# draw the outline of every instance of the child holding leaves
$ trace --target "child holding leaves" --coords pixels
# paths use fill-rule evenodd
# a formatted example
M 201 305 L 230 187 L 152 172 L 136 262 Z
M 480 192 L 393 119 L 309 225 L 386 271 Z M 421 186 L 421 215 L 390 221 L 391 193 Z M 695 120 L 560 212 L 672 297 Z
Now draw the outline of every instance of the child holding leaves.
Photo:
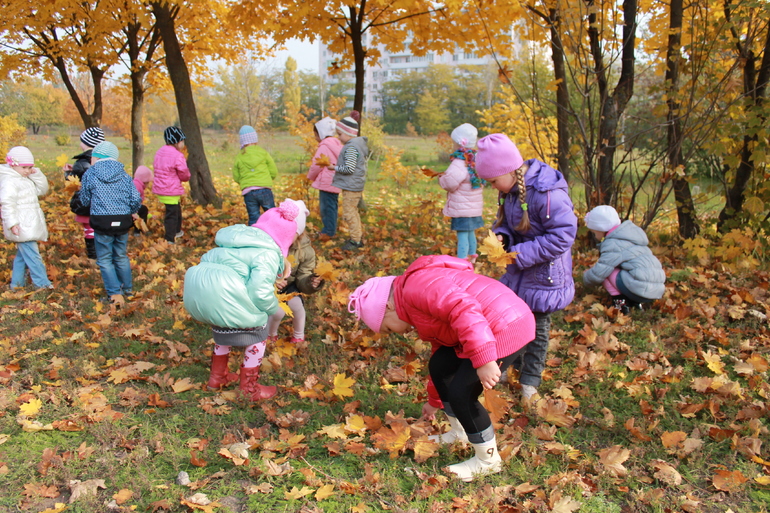
M 325 117 L 314 125 L 314 132 L 316 139 L 319 143 L 313 158 L 313 162 L 308 171 L 307 178 L 313 181 L 311 186 L 319 191 L 319 202 L 321 218 L 323 227 L 318 237 L 319 242 L 325 242 L 332 239 L 336 235 L 338 214 L 338 200 L 341 189 L 332 185 L 335 174 L 334 167 L 337 163 L 338 157 L 343 144 L 335 135 L 337 122 L 329 117 Z
M 490 389 L 498 383 L 508 367 L 524 350 L 535 335 L 535 320 L 528 306 L 508 288 L 494 279 L 474 273 L 472 263 L 454 257 L 430 255 L 417 258 L 402 275 L 370 278 L 350 295 L 348 310 L 376 333 L 405 333 L 415 328 L 419 337 L 433 344 L 433 352 L 429 362 L 430 377 L 440 397 L 452 428 L 448 436 L 442 434 L 441 441 L 467 438 L 474 448 L 475 456 L 467 461 L 449 466 L 449 470 L 463 481 L 470 481 L 477 476 L 502 471 L 502 461 L 497 449 L 495 433 L 489 415 L 477 399 L 484 389 Z M 435 406 L 426 406 L 422 413 L 427 417 L 435 413 Z
M 302 215 L 297 217 L 297 238 L 289 250 L 288 259 L 291 264 L 291 273 L 287 276 L 278 280 L 276 286 L 280 294 L 289 294 L 293 296 L 286 302 L 292 313 L 293 319 L 292 324 L 293 332 L 290 342 L 295 345 L 304 342 L 306 317 L 302 295 L 315 293 L 322 284 L 321 278 L 315 275 L 316 257 L 309 238 L 305 232 L 305 220 L 309 212 L 305 205 L 304 201 L 295 201 Z M 277 340 L 278 329 L 285 314 L 284 309 L 280 308 L 268 318 L 268 339 L 272 341 Z

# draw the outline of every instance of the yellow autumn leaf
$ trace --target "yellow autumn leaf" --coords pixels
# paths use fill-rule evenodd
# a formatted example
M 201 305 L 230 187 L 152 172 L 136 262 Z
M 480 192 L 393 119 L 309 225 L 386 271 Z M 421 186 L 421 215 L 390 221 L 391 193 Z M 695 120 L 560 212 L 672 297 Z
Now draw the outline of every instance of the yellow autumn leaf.
M 517 252 L 507 252 L 495 234 L 490 229 L 488 232 L 488 236 L 483 239 L 481 244 L 478 248 L 478 252 L 481 254 L 486 255 L 488 260 L 498 266 L 504 268 L 515 261 Z
M 301 489 L 297 489 L 297 487 L 293 487 L 290 491 L 285 492 L 284 495 L 285 499 L 290 500 L 295 500 L 310 494 L 314 492 L 312 489 L 304 485 Z
M 348 436 L 344 429 L 342 424 L 335 424 L 326 426 L 316 432 L 319 434 L 324 434 L 332 438 L 347 439 Z
M 334 280 L 338 277 L 339 273 L 330 262 L 323 260 L 319 259 L 319 262 L 314 271 L 314 274 L 324 280 Z
M 125 368 L 122 368 L 111 371 L 108 380 L 114 382 L 115 384 L 119 384 L 124 383 L 130 380 L 131 378 Z
M 178 380 L 172 385 L 172 389 L 175 393 L 179 393 L 187 391 L 193 389 L 197 387 L 196 383 L 192 382 L 191 378 L 188 377 Z
M 44 510 L 43 510 L 39 513 L 60 513 L 66 510 L 68 506 L 64 503 L 60 503 L 56 502 L 53 508 L 48 508 Z
M 279 306 L 284 312 L 287 315 L 291 318 L 293 318 L 293 313 L 291 309 L 288 305 L 288 304 L 280 300 L 279 305 Z
M 128 501 L 132 497 L 133 493 L 131 490 L 126 489 L 122 489 L 114 494 L 113 494 L 112 498 L 115 499 L 116 503 L 119 505 L 123 504 Z
M 347 397 L 351 397 L 354 395 L 351 387 L 356 381 L 352 378 L 348 378 L 344 373 L 340 373 L 335 376 L 334 381 L 334 387 L 332 391 L 333 394 L 340 398 Z
M 328 485 L 324 485 L 317 490 L 315 494 L 315 499 L 319 501 L 323 500 L 333 495 L 334 485 L 330 484 L 326 484 Z
M 364 513 L 369 510 L 368 509 L 367 505 L 362 502 L 357 505 L 352 507 L 351 508 L 351 512 L 354 513 Z
M 55 161 L 57 168 L 61 168 L 68 162 L 69 158 L 70 157 L 66 154 L 63 153 L 58 156 L 57 156 Z
M 766 486 L 770 485 L 770 476 L 759 476 L 755 478 L 754 477 L 754 481 L 761 485 Z
M 22 417 L 19 418 L 17 418 L 17 422 L 22 426 L 23 431 L 32 433 L 42 431 L 49 431 L 53 430 L 52 424 L 43 425 L 40 421 L 32 420 Z
M 363 435 L 367 428 L 364 420 L 362 416 L 358 415 L 353 415 L 348 418 L 344 429 L 348 432 Z
M 717 354 L 712 353 L 710 350 L 706 352 L 702 352 L 702 356 L 708 367 L 711 371 L 718 375 L 724 374 L 724 364 L 721 360 L 721 357 Z
M 185 325 L 183 321 L 179 320 L 176 320 L 173 325 L 172 328 L 172 329 L 179 330 L 183 330 L 185 329 Z
M 20 414 L 28 417 L 32 417 L 36 415 L 40 410 L 42 406 L 42 401 L 39 399 L 32 399 L 28 402 L 20 405 Z

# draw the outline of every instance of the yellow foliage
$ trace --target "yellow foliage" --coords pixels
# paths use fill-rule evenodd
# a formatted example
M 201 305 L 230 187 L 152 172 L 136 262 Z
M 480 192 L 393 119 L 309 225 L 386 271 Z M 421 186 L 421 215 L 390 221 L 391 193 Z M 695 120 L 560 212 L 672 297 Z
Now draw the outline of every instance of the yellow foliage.
M 5 156 L 5 155 L 11 147 L 24 144 L 25 140 L 26 132 L 25 128 L 18 123 L 16 113 L 9 116 L 0 116 L 0 155 Z
M 507 252 L 495 234 L 490 229 L 488 232 L 488 236 L 483 239 L 481 244 L 478 248 L 479 253 L 487 256 L 489 261 L 500 267 L 504 268 L 515 261 L 517 253 L 515 252 Z

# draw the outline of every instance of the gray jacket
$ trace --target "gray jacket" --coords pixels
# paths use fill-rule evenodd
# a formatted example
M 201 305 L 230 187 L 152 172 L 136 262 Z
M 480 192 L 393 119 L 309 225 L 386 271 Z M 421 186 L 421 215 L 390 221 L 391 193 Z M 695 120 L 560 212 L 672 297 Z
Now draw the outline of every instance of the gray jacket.
M 584 284 L 591 286 L 598 286 L 617 268 L 621 269 L 621 279 L 630 292 L 642 298 L 649 299 L 658 299 L 662 297 L 665 291 L 665 283 L 666 277 L 659 260 L 654 256 L 648 245 L 649 241 L 644 231 L 630 221 L 626 221 L 608 234 L 599 246 L 600 256 L 596 264 L 584 273 L 583 278 Z
M 348 141 L 343 147 L 338 156 L 336 170 L 332 183 L 333 186 L 345 191 L 358 192 L 363 190 L 365 185 L 367 172 L 368 140 L 366 137 L 357 137 Z M 349 169 L 345 166 L 346 160 L 346 154 L 353 147 L 358 153 L 358 157 L 353 169 Z

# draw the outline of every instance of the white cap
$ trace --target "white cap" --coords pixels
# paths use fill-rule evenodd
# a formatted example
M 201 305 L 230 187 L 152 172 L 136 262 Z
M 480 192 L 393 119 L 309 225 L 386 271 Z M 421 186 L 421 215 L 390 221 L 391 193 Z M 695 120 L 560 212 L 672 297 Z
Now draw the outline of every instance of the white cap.
M 606 205 L 601 205 L 596 207 L 586 214 L 585 219 L 585 224 L 589 229 L 603 232 L 607 232 L 613 228 L 621 224 L 621 222 L 617 212 L 613 207 Z
M 28 148 L 22 146 L 18 146 L 10 149 L 6 157 L 7 164 L 11 166 L 25 166 L 29 167 L 34 166 L 34 159 L 32 153 Z
M 460 146 L 466 148 L 471 148 L 476 145 L 478 130 L 472 125 L 468 123 L 464 123 L 453 130 L 451 134 L 451 139 Z
M 310 213 L 303 200 L 294 200 L 288 199 L 285 201 L 291 201 L 297 205 L 299 212 L 296 218 L 294 219 L 297 225 L 296 233 L 299 235 L 303 233 L 306 227 L 306 218 Z

